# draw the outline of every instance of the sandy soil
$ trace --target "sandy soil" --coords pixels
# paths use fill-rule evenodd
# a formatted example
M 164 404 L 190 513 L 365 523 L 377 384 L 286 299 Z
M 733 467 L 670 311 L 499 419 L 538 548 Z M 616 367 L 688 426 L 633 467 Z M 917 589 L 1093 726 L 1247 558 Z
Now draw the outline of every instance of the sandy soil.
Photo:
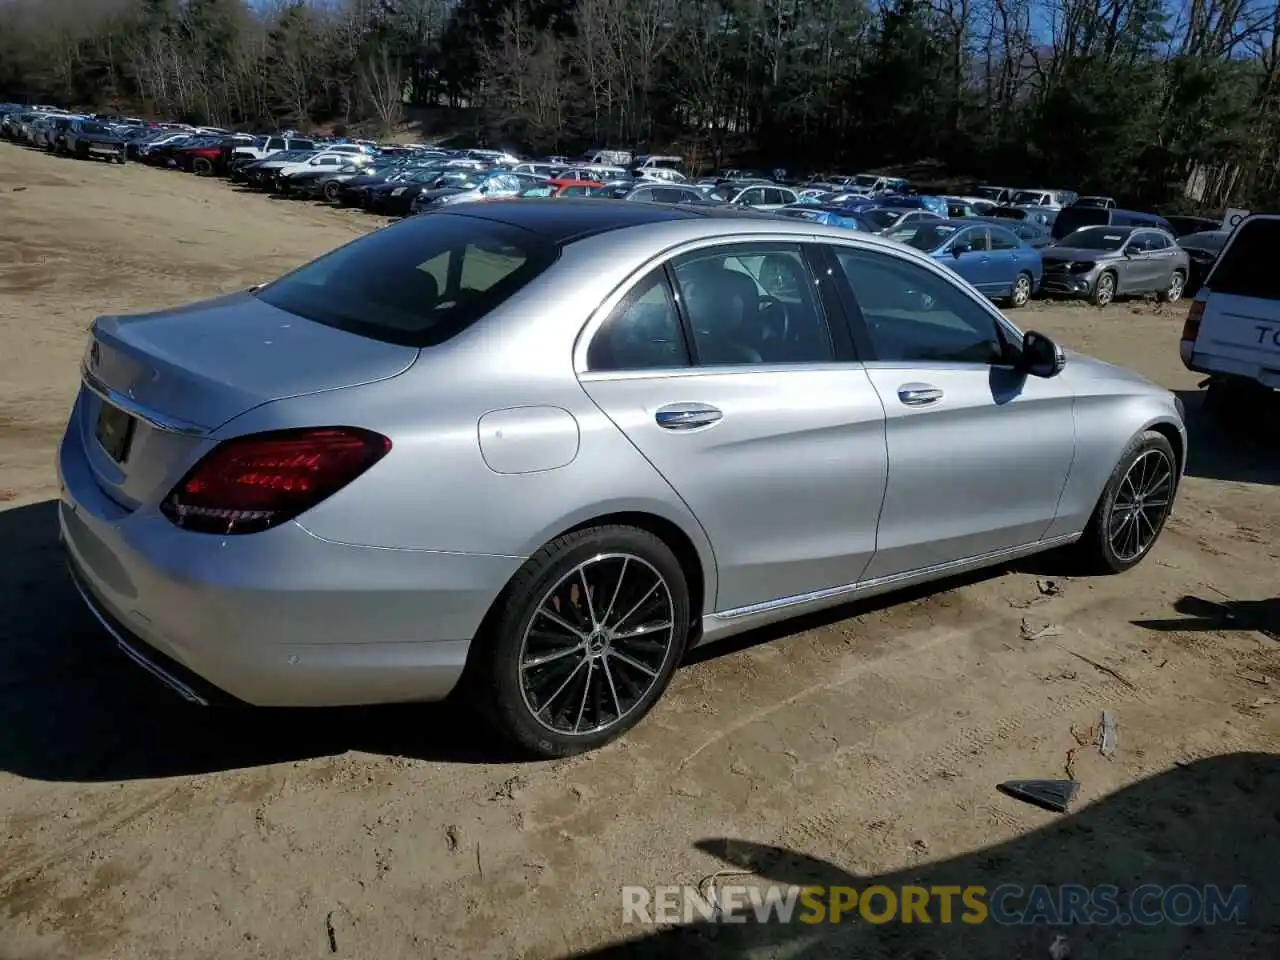
M 501 763 L 457 714 L 440 707 L 234 715 L 186 709 L 113 652 L 70 589 L 56 550 L 52 458 L 75 388 L 86 326 L 99 313 L 164 306 L 265 279 L 374 225 L 370 218 L 254 195 L 182 174 L 58 160 L 0 143 L 0 502 L 0 740 L 0 958 L 443 957 L 569 957 L 632 937 L 637 955 L 1045 957 L 1055 931 L 1039 928 L 740 928 L 657 933 L 621 925 L 621 885 L 693 883 L 722 868 L 793 882 L 1173 882 L 1251 884 L 1255 915 L 1245 928 L 1072 929 L 1073 956 L 1278 956 L 1280 637 L 1275 578 L 1280 520 L 1280 462 L 1275 449 L 1222 439 L 1200 414 L 1194 380 L 1177 363 L 1180 308 L 1032 305 L 1017 320 L 1187 393 L 1195 453 L 1177 509 L 1153 556 L 1123 578 L 1058 579 L 1059 594 L 1042 599 L 1037 580 L 1059 575 L 1049 561 L 856 608 L 711 650 L 680 672 L 663 704 L 622 744 L 562 763 Z M 996 793 L 1006 778 L 1061 777 L 1069 758 L 1082 787 L 1075 814 L 1059 818 Z M 1115 713 L 1120 747 L 1111 761 L 1079 744 L 1105 708 Z M 1030 642 L 1019 635 L 1023 617 L 1059 624 L 1060 636 Z

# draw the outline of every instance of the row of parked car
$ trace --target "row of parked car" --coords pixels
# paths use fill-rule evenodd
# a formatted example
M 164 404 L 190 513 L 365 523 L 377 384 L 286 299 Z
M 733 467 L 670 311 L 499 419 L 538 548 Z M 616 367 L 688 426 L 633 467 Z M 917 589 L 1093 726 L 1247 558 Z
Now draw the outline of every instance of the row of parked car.
M 184 170 L 202 176 L 222 176 L 247 188 L 363 209 L 386 216 L 409 216 L 452 204 L 504 197 L 589 197 L 672 204 L 725 205 L 884 235 L 931 254 L 989 296 L 1018 307 L 1037 295 L 1084 298 L 1103 306 L 1119 296 L 1154 294 L 1172 302 L 1198 287 L 1229 235 L 1216 222 L 1119 209 L 1112 197 L 1080 196 L 1069 190 L 984 185 L 962 196 L 923 192 L 901 179 L 877 174 L 829 177 L 794 184 L 736 169 L 693 180 L 679 171 L 680 157 L 633 157 L 599 150 L 577 161 L 555 156 L 529 162 L 500 151 L 324 139 L 287 133 L 255 136 L 214 129 L 12 109 L 0 105 L 0 134 L 55 152 Z

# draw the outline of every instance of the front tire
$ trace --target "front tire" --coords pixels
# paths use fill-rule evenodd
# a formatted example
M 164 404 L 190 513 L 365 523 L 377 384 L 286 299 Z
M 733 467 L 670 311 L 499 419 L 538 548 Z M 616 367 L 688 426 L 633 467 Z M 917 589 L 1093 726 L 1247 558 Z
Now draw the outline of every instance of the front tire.
M 1090 571 L 1106 574 L 1123 572 L 1135 566 L 1148 554 L 1158 538 L 1171 510 L 1178 484 L 1179 470 L 1177 457 L 1168 439 L 1159 432 L 1149 430 L 1134 438 L 1120 458 L 1099 500 L 1089 524 L 1077 546 L 1081 558 Z
M 195 157 L 192 162 L 192 170 L 195 175 L 200 176 L 210 176 L 213 172 L 213 165 L 212 161 L 205 157 Z
M 326 201 L 334 203 L 339 201 L 341 186 L 340 182 L 330 181 L 325 183 L 323 190 L 323 196 Z
M 1115 295 L 1116 281 L 1115 274 L 1108 272 L 1104 272 L 1098 278 L 1091 296 L 1091 301 L 1095 306 L 1104 307 L 1113 302 Z
M 1008 303 L 1011 308 L 1022 308 L 1030 301 L 1033 288 L 1033 281 L 1030 274 L 1023 272 L 1016 276 Z
M 528 559 L 510 583 L 477 638 L 467 667 L 476 700 L 500 735 L 526 754 L 542 758 L 562 757 L 594 749 L 617 738 L 641 720 L 663 694 L 685 651 L 690 622 L 689 593 L 684 572 L 670 548 L 655 535 L 630 526 L 612 525 L 579 530 L 556 539 Z

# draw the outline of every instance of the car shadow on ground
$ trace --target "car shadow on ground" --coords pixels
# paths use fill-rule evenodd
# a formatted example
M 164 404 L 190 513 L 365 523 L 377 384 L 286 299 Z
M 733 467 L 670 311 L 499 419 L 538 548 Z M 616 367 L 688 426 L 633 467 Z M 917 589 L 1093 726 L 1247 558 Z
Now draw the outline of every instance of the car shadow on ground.
M 1137 783 L 1012 840 L 960 856 L 877 875 L 858 875 L 837 865 L 789 850 L 722 838 L 704 839 L 694 846 L 722 861 L 727 876 L 716 883 L 760 885 L 761 879 L 733 878 L 737 870 L 782 886 L 850 887 L 860 892 L 877 885 L 899 893 L 904 886 L 956 889 L 952 923 L 942 923 L 936 899 L 929 904 L 931 923 L 869 922 L 855 910 L 839 924 L 758 922 L 750 906 L 736 912 L 740 923 L 683 922 L 663 929 L 629 927 L 635 936 L 603 948 L 571 955 L 578 960 L 738 958 L 894 958 L 898 960 L 990 960 L 996 958 L 1147 960 L 1158 957 L 1259 958 L 1280 956 L 1280 834 L 1275 799 L 1280 793 L 1280 757 L 1242 752 L 1188 763 Z M 1032 902 L 1030 891 L 1041 884 L 1061 903 L 1064 885 L 1117 886 L 1117 915 L 1136 903 L 1139 920 L 1150 920 L 1162 904 L 1161 892 L 1141 889 L 1147 884 L 1219 887 L 1226 900 L 1237 885 L 1246 887 L 1235 922 L 1186 922 L 1197 900 L 1185 890 L 1162 901 L 1180 922 L 1008 923 L 1008 919 Z M 963 923 L 960 887 L 985 886 L 991 912 L 984 923 Z M 601 902 L 621 926 L 624 900 L 620 890 L 614 903 Z M 885 909 L 883 893 L 870 899 L 873 917 Z M 997 895 L 1003 884 L 1022 888 L 1023 894 Z M 966 820 L 979 812 L 958 809 L 955 816 Z M 859 837 L 848 837 L 850 846 L 862 845 Z M 994 797 L 993 804 L 1017 802 Z
M 1216 601 L 1188 595 L 1183 597 L 1174 604 L 1174 610 L 1183 616 L 1177 618 L 1136 620 L 1134 624 L 1151 630 L 1172 632 L 1225 631 L 1245 630 L 1257 632 L 1280 643 L 1280 598 L 1251 601 L 1224 600 Z
M 1257 409 L 1251 412 L 1247 419 L 1234 424 L 1225 424 L 1205 408 L 1205 390 L 1176 390 L 1184 405 L 1188 438 L 1187 476 L 1209 479 L 1280 486 L 1280 391 L 1260 394 Z
M 182 701 L 123 656 L 84 605 L 69 578 L 57 539 L 56 502 L 49 501 L 0 511 L 0 649 L 0 770 L 31 778 L 55 781 L 111 781 L 193 774 L 339 754 L 351 750 L 456 762 L 490 763 L 509 759 L 462 707 L 441 704 L 339 709 L 289 710 L 200 708 Z

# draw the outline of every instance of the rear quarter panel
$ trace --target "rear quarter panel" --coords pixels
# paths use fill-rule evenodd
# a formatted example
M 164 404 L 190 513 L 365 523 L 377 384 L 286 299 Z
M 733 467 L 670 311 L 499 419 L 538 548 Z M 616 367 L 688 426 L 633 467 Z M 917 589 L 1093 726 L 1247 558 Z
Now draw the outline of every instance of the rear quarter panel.
M 608 514 L 636 511 L 657 516 L 681 528 L 700 555 L 709 598 L 715 596 L 715 563 L 710 544 L 694 516 L 655 469 L 591 401 L 577 381 L 571 358 L 574 336 L 600 301 L 562 270 L 559 280 L 536 281 L 501 308 L 502 320 L 491 317 L 442 346 L 426 348 L 408 371 L 393 379 L 315 395 L 275 401 L 236 417 L 217 432 L 220 437 L 301 425 L 356 425 L 392 437 L 393 450 L 368 473 L 299 518 L 298 523 L 315 536 L 335 542 L 385 548 L 483 554 L 525 558 L 565 530 Z M 559 468 L 499 473 L 486 462 L 480 443 L 481 418 L 496 411 L 516 411 L 532 408 L 526 422 L 563 424 L 577 432 L 576 456 Z M 556 304 L 565 336 L 548 338 L 537 320 L 546 320 L 547 303 Z M 572 437 L 555 438 L 557 449 L 572 446 Z M 517 415 L 498 418 L 509 424 L 523 419 Z

